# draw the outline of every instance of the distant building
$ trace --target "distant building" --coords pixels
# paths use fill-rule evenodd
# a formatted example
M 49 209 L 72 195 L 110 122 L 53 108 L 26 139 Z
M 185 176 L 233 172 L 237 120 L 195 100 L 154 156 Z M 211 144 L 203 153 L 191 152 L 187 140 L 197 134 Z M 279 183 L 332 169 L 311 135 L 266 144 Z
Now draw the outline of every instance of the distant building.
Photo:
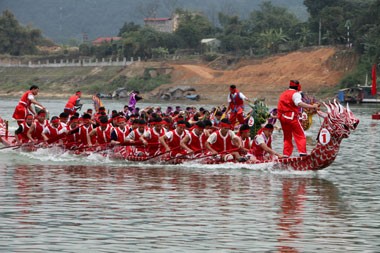
M 177 30 L 179 21 L 179 16 L 176 14 L 172 16 L 174 17 L 168 18 L 145 18 L 144 21 L 145 26 L 147 26 L 152 28 L 157 31 L 171 33 L 175 32 Z
M 219 51 L 221 45 L 221 41 L 215 38 L 206 38 L 201 40 L 202 49 L 206 52 L 214 52 Z
M 109 43 L 115 41 L 121 40 L 123 38 L 119 37 L 100 37 L 92 41 L 92 43 L 94 46 L 98 46 L 102 44 L 103 43 Z

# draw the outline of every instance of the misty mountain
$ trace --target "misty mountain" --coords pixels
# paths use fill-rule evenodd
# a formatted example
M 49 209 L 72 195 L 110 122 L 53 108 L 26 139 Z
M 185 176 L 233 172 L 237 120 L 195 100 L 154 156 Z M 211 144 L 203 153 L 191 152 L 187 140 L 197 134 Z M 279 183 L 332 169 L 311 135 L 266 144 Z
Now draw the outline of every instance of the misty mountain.
M 216 26 L 218 22 L 218 13 L 221 12 L 231 15 L 237 15 L 244 19 L 248 18 L 251 11 L 259 9 L 260 4 L 265 0 L 137 0 L 32 0 L 0 0 L 0 11 L 9 10 L 15 15 L 18 21 L 24 25 L 28 25 L 42 30 L 44 36 L 58 42 L 68 42 L 71 38 L 81 42 L 85 33 L 88 37 L 88 39 L 92 40 L 100 36 L 116 36 L 119 30 L 125 22 L 134 22 L 142 25 L 144 17 L 168 17 L 177 8 L 181 8 L 201 12 L 208 16 L 208 17 Z M 300 20 L 306 20 L 308 15 L 302 0 L 272 0 L 273 5 L 284 7 L 297 16 Z

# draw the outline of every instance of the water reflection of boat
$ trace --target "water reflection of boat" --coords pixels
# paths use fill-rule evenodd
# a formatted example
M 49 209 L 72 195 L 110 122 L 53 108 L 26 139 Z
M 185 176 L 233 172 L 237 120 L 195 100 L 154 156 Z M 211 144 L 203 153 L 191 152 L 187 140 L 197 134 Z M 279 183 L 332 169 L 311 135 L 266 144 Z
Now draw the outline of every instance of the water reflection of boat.
M 282 231 L 278 239 L 280 243 L 279 252 L 302 252 L 301 248 L 298 248 L 296 241 L 301 237 L 304 225 L 305 226 L 303 218 L 309 212 L 307 202 L 315 201 L 319 202 L 311 206 L 323 206 L 323 214 L 328 214 L 333 216 L 346 212 L 341 208 L 345 209 L 346 205 L 340 203 L 339 191 L 333 183 L 325 179 L 313 178 L 287 178 L 282 180 L 282 196 L 281 211 L 279 215 L 279 220 L 277 224 L 278 230 Z M 318 213 L 318 208 L 312 211 Z

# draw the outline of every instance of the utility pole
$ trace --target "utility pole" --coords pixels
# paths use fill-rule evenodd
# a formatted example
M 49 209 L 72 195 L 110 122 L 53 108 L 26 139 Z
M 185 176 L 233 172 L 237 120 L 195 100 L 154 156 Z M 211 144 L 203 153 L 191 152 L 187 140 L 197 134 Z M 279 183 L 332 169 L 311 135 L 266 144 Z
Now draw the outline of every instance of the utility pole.
M 322 29 L 322 25 L 321 18 L 319 20 L 319 29 L 318 44 L 320 47 L 321 43 L 321 37 L 322 31 L 321 33 Z
M 350 41 L 350 31 L 351 21 L 349 20 L 347 20 L 345 24 L 345 26 L 347 30 L 347 48 L 351 48 L 352 47 L 352 43 Z

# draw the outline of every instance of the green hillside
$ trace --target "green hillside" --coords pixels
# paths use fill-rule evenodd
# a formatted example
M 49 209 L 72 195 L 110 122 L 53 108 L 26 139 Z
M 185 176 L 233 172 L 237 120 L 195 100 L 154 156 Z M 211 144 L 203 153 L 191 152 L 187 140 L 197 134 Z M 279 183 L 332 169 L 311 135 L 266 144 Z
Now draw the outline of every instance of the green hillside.
M 0 9 L 1 12 L 7 9 L 11 11 L 22 24 L 31 26 L 41 29 L 45 36 L 57 42 L 67 42 L 73 39 L 82 41 L 84 32 L 91 41 L 100 36 L 116 36 L 119 30 L 125 22 L 134 22 L 142 25 L 144 17 L 167 17 L 177 8 L 187 9 L 201 12 L 208 16 L 209 19 L 216 24 L 218 19 L 218 12 L 222 12 L 230 15 L 237 15 L 243 18 L 247 18 L 252 11 L 258 9 L 263 0 L 256 1 L 250 0 L 190 0 L 192 1 L 181 0 L 83 0 L 0 0 Z M 273 5 L 285 7 L 291 12 L 295 14 L 300 20 L 306 20 L 308 16 L 307 12 L 302 0 L 272 0 Z

